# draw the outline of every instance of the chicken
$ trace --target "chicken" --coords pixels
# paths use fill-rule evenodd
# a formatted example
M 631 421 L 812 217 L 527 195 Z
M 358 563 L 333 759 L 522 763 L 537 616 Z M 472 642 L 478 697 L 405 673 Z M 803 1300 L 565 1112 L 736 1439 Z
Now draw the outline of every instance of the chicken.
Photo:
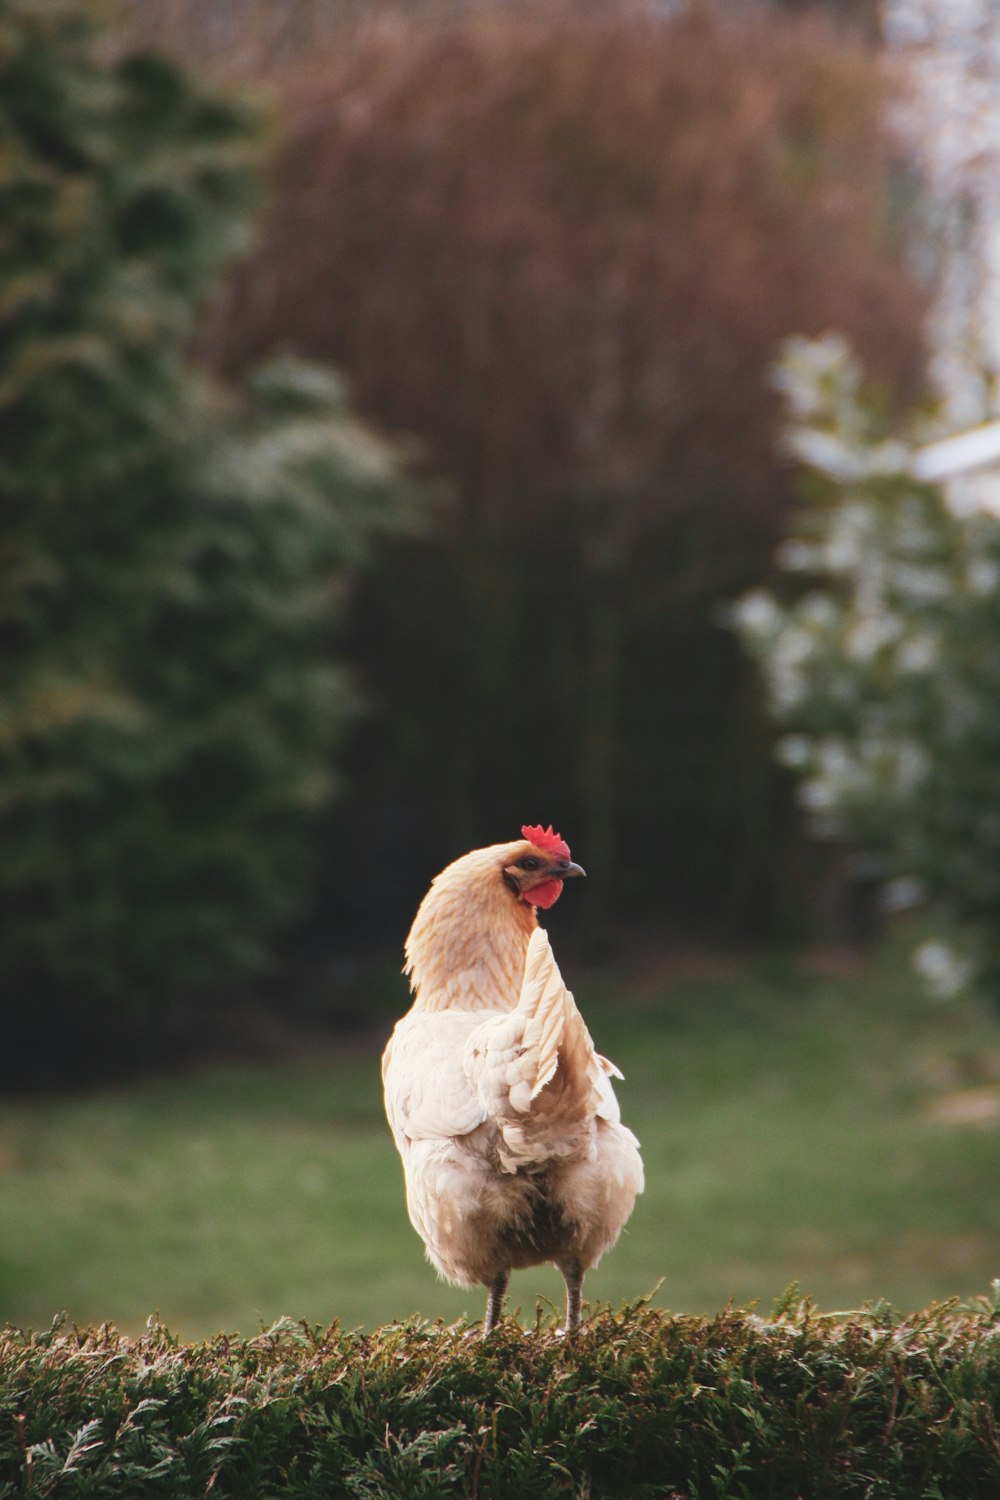
M 415 999 L 386 1046 L 382 1066 L 387 1116 L 403 1163 L 409 1216 L 441 1276 L 464 1287 L 482 1283 L 488 1290 L 484 1336 L 498 1323 L 511 1270 L 554 1262 L 566 1285 L 565 1333 L 572 1336 L 580 1325 L 583 1275 L 615 1243 L 644 1184 L 637 1138 L 622 1123 L 610 1076 L 623 1076 L 598 1052 L 557 966 L 536 911 L 558 900 L 565 879 L 584 875 L 561 836 L 539 826 L 522 828 L 523 839 L 476 850 L 455 861 L 436 877 L 418 910 L 406 942 L 406 967 Z

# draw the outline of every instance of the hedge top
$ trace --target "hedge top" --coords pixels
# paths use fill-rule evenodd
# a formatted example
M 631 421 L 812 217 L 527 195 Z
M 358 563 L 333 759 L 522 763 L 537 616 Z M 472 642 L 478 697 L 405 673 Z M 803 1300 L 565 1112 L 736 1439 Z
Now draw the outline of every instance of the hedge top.
M 731 1307 L 712 1319 L 674 1316 L 642 1305 L 597 1312 L 571 1348 L 538 1315 L 533 1331 L 506 1321 L 487 1344 L 465 1339 L 466 1327 L 413 1322 L 362 1335 L 283 1321 L 254 1338 L 184 1346 L 156 1322 L 136 1341 L 109 1327 L 29 1335 L 8 1329 L 0 1344 L 0 1496 L 26 1493 L 97 1496 L 136 1493 L 180 1495 L 514 1495 L 865 1496 L 987 1497 L 1000 1489 L 1000 1302 L 969 1309 L 948 1304 L 903 1320 L 886 1308 L 823 1316 L 791 1294 L 770 1320 Z

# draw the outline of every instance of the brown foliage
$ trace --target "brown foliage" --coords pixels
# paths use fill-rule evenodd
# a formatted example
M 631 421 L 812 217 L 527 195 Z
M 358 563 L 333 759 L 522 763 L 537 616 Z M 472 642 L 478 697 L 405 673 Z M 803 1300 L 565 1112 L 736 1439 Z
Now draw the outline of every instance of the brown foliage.
M 723 24 L 702 14 L 669 25 L 634 15 L 537 23 L 490 18 L 444 29 L 392 22 L 363 33 L 297 91 L 276 172 L 277 206 L 265 247 L 244 285 L 240 330 L 229 335 L 231 357 L 282 338 L 347 364 L 362 400 L 385 420 L 429 439 L 472 509 L 504 519 L 510 504 L 588 490 L 645 498 L 661 514 L 677 468 L 725 450 L 727 468 L 755 465 L 770 451 L 770 398 L 762 374 L 783 334 L 849 328 L 877 371 L 912 382 L 920 361 L 919 312 L 888 206 L 890 148 L 878 121 L 884 90 L 880 65 L 815 24 Z
M 268 233 L 214 325 L 219 359 L 239 364 L 280 342 L 345 366 L 363 407 L 385 425 L 419 435 L 436 466 L 455 481 L 455 506 L 440 550 L 405 556 L 364 609 L 381 645 L 357 644 L 387 711 L 378 733 L 400 744 L 391 776 L 401 805 L 423 793 L 427 827 L 448 827 L 450 851 L 530 814 L 584 829 L 581 853 L 612 871 L 623 842 L 642 849 L 646 872 L 666 839 L 700 844 L 702 905 L 726 888 L 758 917 L 773 786 L 733 650 L 712 621 L 717 602 L 761 575 L 781 520 L 786 487 L 774 459 L 776 406 L 766 375 L 782 336 L 844 328 L 896 398 L 910 398 L 921 384 L 924 295 L 907 268 L 894 149 L 880 120 L 888 86 L 882 63 L 815 20 L 725 17 L 701 6 L 670 22 L 631 10 L 537 18 L 492 13 L 442 26 L 391 18 L 353 34 L 288 92 Z M 511 746 L 511 707 L 519 722 L 549 726 L 528 756 Z M 459 714 L 463 743 L 443 747 L 428 728 Z M 692 862 L 676 859 L 653 877 L 688 888 Z

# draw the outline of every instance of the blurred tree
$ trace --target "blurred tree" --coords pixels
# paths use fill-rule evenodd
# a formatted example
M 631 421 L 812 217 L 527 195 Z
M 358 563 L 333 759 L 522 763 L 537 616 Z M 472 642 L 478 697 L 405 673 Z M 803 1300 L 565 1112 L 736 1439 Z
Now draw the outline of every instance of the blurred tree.
M 589 924 L 644 903 L 647 915 L 772 931 L 799 913 L 786 805 L 770 766 L 766 731 L 735 643 L 712 619 L 719 600 L 742 590 L 764 569 L 783 517 L 787 491 L 773 458 L 774 400 L 766 375 L 779 339 L 796 330 L 852 329 L 886 383 L 910 396 L 921 381 L 924 293 L 907 264 L 905 192 L 882 115 L 888 83 L 876 59 L 812 17 L 732 16 L 705 5 L 673 19 L 616 9 L 591 16 L 486 13 L 438 27 L 399 18 L 341 40 L 335 55 L 287 90 L 291 116 L 274 169 L 276 205 L 263 247 L 242 276 L 217 330 L 220 360 L 236 369 L 282 334 L 304 352 L 345 362 L 365 408 L 392 427 L 416 432 L 456 483 L 456 505 L 438 541 L 394 550 L 365 595 L 355 644 L 384 710 L 360 736 L 355 765 L 366 794 L 338 815 L 384 841 L 378 885 L 344 894 L 385 910 L 388 866 L 414 898 L 437 860 L 536 817 L 558 821 L 591 871 Z
M 866 856 L 866 876 L 883 884 L 890 905 L 924 906 L 943 931 L 916 951 L 919 965 L 942 998 L 956 991 L 978 973 L 1000 999 L 1000 521 L 988 510 L 954 513 L 939 488 L 919 481 L 915 442 L 892 436 L 882 404 L 864 387 L 859 366 L 841 339 L 791 343 L 781 370 L 793 422 L 789 444 L 808 478 L 808 502 L 778 556 L 781 575 L 774 589 L 752 591 L 737 610 L 744 642 L 761 666 L 781 737 L 778 753 L 801 779 L 801 798 L 815 830 L 822 837 L 854 840 Z
M 197 375 L 186 357 L 197 309 L 222 266 L 247 245 L 255 132 L 245 107 L 198 89 L 171 64 L 148 55 L 102 64 L 90 6 L 71 0 L 0 0 L 0 758 L 0 988 L 5 1068 L 13 1078 L 85 1043 L 111 1048 L 134 1029 L 161 1030 L 210 1001 L 214 986 L 262 964 L 270 936 L 295 915 L 307 887 L 309 831 L 331 788 L 329 753 L 353 700 L 345 675 L 329 664 L 331 630 L 343 584 L 376 532 L 401 524 L 410 507 L 391 452 L 347 416 L 342 387 L 322 370 L 285 363 L 232 390 Z

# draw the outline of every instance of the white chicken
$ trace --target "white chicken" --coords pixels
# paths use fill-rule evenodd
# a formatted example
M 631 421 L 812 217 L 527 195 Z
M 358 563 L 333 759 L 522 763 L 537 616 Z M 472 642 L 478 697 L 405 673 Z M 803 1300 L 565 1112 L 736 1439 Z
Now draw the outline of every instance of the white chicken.
M 522 828 L 523 839 L 474 851 L 453 862 L 432 882 L 407 937 L 405 957 L 415 999 L 386 1046 L 382 1066 L 387 1116 L 403 1162 L 409 1215 L 439 1273 L 452 1282 L 488 1288 L 484 1335 L 496 1327 L 512 1270 L 551 1261 L 560 1269 L 566 1285 L 565 1332 L 572 1336 L 580 1325 L 583 1275 L 617 1239 L 644 1184 L 637 1138 L 622 1124 L 610 1077 L 622 1074 L 598 1054 L 571 994 L 566 988 L 535 910 L 553 905 L 566 878 L 584 875 L 561 836 L 539 826 Z

